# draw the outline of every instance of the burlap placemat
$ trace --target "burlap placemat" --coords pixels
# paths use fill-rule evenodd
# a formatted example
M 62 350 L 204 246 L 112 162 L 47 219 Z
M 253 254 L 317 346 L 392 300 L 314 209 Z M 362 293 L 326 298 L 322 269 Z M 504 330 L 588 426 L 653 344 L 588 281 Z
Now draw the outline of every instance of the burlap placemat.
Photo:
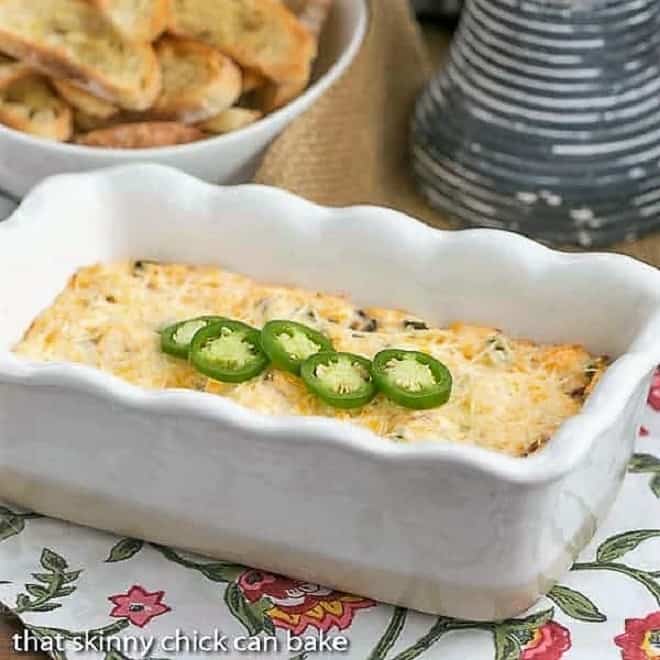
M 351 68 L 310 110 L 294 122 L 272 145 L 257 174 L 256 181 L 287 189 L 319 203 L 339 206 L 358 203 L 367 203 L 395 207 L 436 227 L 451 228 L 447 217 L 429 207 L 415 190 L 408 158 L 409 123 L 415 99 L 433 71 L 427 45 L 409 9 L 409 0 L 369 0 L 371 15 L 370 28 L 364 44 Z M 615 245 L 612 249 L 660 266 L 660 234 L 634 242 Z M 446 37 L 434 35 L 435 55 L 446 49 Z

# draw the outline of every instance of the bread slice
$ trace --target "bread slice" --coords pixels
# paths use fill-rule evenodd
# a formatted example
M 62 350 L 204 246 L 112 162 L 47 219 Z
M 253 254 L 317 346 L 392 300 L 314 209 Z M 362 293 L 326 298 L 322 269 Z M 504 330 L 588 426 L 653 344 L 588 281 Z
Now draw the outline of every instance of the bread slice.
M 242 74 L 238 66 L 230 59 L 208 45 L 188 39 L 165 37 L 158 43 L 156 50 L 162 72 L 163 90 L 149 113 L 154 117 L 192 123 L 209 118 L 231 107 L 240 96 L 242 87 Z
M 69 80 L 61 79 L 52 79 L 51 82 L 61 97 L 75 109 L 80 111 L 89 116 L 101 119 L 107 119 L 119 113 L 119 108 L 110 103 L 91 94 L 81 89 Z
M 124 118 L 120 113 L 111 117 L 106 118 L 90 115 L 79 109 L 73 108 L 73 117 L 74 131 L 77 133 L 84 133 L 116 125 L 120 123 L 126 123 Z
M 256 90 L 264 86 L 268 83 L 268 79 L 258 72 L 251 69 L 244 69 L 242 72 L 242 94 L 247 94 Z
M 216 48 L 239 63 L 242 67 L 254 69 L 272 80 L 280 82 L 299 79 L 305 75 L 315 54 L 314 40 L 292 12 L 278 0 L 173 0 L 172 20 L 169 29 L 175 34 L 200 40 Z
M 260 111 L 237 107 L 232 107 L 205 121 L 197 124 L 198 128 L 207 133 L 216 134 L 223 134 L 235 131 L 245 127 L 255 122 L 264 116 Z
M 280 83 L 272 82 L 260 88 L 257 93 L 257 104 L 264 112 L 268 113 L 284 106 L 303 93 L 309 84 L 311 76 L 311 69 L 312 61 L 310 65 L 302 76 L 297 79 Z M 290 9 L 296 13 L 299 20 L 313 37 L 315 53 L 318 48 L 318 41 L 332 6 L 333 0 L 284 0 Z
M 296 15 L 301 23 L 302 23 L 318 42 L 320 35 L 330 13 L 334 0 L 284 0 L 284 4 Z
M 142 122 L 121 124 L 107 128 L 92 131 L 76 137 L 76 143 L 83 145 L 109 148 L 126 149 L 137 149 L 168 146 L 192 142 L 203 138 L 204 134 L 198 128 L 175 122 Z
M 0 86 L 4 86 L 12 81 L 22 77 L 32 70 L 30 67 L 22 62 L 18 61 L 0 54 Z
M 120 34 L 129 41 L 142 42 L 151 42 L 158 38 L 165 30 L 170 19 L 170 0 L 90 0 L 107 18 Z
M 96 8 L 85 0 L 0 0 L 0 50 L 27 63 L 52 77 L 74 79 L 78 86 L 95 95 L 128 109 L 143 110 L 151 106 L 160 92 L 160 69 L 153 48 L 147 44 L 130 43 L 123 39 Z
M 12 128 L 26 133 L 57 141 L 67 141 L 72 135 L 72 112 L 70 107 L 60 98 L 49 84 L 46 78 L 33 72 L 28 72 L 21 76 L 10 80 L 6 79 L 0 87 L 0 122 Z

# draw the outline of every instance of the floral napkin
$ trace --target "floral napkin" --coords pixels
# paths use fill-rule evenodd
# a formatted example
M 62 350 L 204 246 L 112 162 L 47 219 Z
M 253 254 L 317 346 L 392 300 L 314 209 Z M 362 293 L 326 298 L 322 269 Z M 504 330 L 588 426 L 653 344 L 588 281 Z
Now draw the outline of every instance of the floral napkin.
M 502 622 L 479 622 L 424 615 L 251 568 L 207 559 L 167 547 L 111 535 L 42 517 L 7 505 L 0 507 L 0 601 L 24 622 L 27 633 L 15 639 L 15 647 L 33 649 L 37 643 L 56 660 L 70 658 L 112 660 L 212 657 L 241 658 L 275 657 L 290 660 L 345 658 L 367 660 L 412 660 L 419 657 L 449 660 L 648 660 L 660 658 L 660 377 L 655 377 L 638 443 L 623 490 L 604 526 L 573 568 L 541 603 L 520 617 Z

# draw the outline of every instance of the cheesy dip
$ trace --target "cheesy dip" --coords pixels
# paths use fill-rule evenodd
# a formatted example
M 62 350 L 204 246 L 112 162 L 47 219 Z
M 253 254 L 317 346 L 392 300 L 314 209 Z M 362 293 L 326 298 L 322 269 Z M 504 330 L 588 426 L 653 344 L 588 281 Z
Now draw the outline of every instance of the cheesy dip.
M 266 284 L 210 266 L 193 266 L 138 261 L 85 267 L 75 274 L 54 303 L 35 320 L 14 352 L 34 361 L 68 361 L 89 365 L 113 374 L 136 385 L 151 389 L 186 388 L 225 396 L 242 405 L 266 414 L 331 416 L 363 426 L 378 435 L 396 442 L 445 441 L 471 444 L 515 456 L 525 456 L 541 448 L 564 420 L 576 414 L 606 366 L 606 359 L 593 357 L 578 345 L 541 345 L 507 336 L 497 329 L 456 323 L 446 328 L 429 327 L 423 320 L 401 311 L 357 307 L 344 297 Z M 295 320 L 321 332 L 331 340 L 335 349 L 370 358 L 387 347 L 428 353 L 448 367 L 454 380 L 449 402 L 431 410 L 413 410 L 397 405 L 380 394 L 359 410 L 341 410 L 329 406 L 309 392 L 301 380 L 292 373 L 270 368 L 251 380 L 234 385 L 208 379 L 183 361 L 160 352 L 160 331 L 171 323 L 204 315 L 218 315 L 242 321 L 258 328 L 273 319 Z

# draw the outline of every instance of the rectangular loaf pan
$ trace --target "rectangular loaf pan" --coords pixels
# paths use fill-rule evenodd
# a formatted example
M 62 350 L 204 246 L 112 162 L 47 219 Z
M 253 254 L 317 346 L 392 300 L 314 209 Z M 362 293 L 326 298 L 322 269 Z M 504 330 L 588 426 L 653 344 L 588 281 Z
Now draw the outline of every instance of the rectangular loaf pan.
M 152 165 L 135 165 L 89 174 L 58 176 L 40 185 L 0 229 L 0 497 L 55 517 L 189 549 L 429 612 L 462 617 L 490 619 L 517 615 L 548 590 L 590 538 L 616 495 L 629 458 L 651 374 L 660 357 L 660 273 L 623 256 L 560 254 L 516 235 L 490 230 L 437 232 L 395 211 L 372 207 L 322 208 L 282 191 L 259 186 L 213 187 L 171 169 Z M 584 343 L 591 351 L 616 358 L 580 414 L 564 423 L 545 448 L 527 460 L 451 443 L 393 444 L 350 424 L 319 418 L 265 417 L 215 395 L 188 391 L 146 391 L 89 367 L 69 364 L 35 364 L 17 358 L 10 351 L 39 312 L 48 306 L 80 266 L 134 258 L 216 265 L 268 282 L 349 294 L 359 305 L 403 308 L 438 325 L 457 320 L 496 326 L 511 334 L 546 342 Z

